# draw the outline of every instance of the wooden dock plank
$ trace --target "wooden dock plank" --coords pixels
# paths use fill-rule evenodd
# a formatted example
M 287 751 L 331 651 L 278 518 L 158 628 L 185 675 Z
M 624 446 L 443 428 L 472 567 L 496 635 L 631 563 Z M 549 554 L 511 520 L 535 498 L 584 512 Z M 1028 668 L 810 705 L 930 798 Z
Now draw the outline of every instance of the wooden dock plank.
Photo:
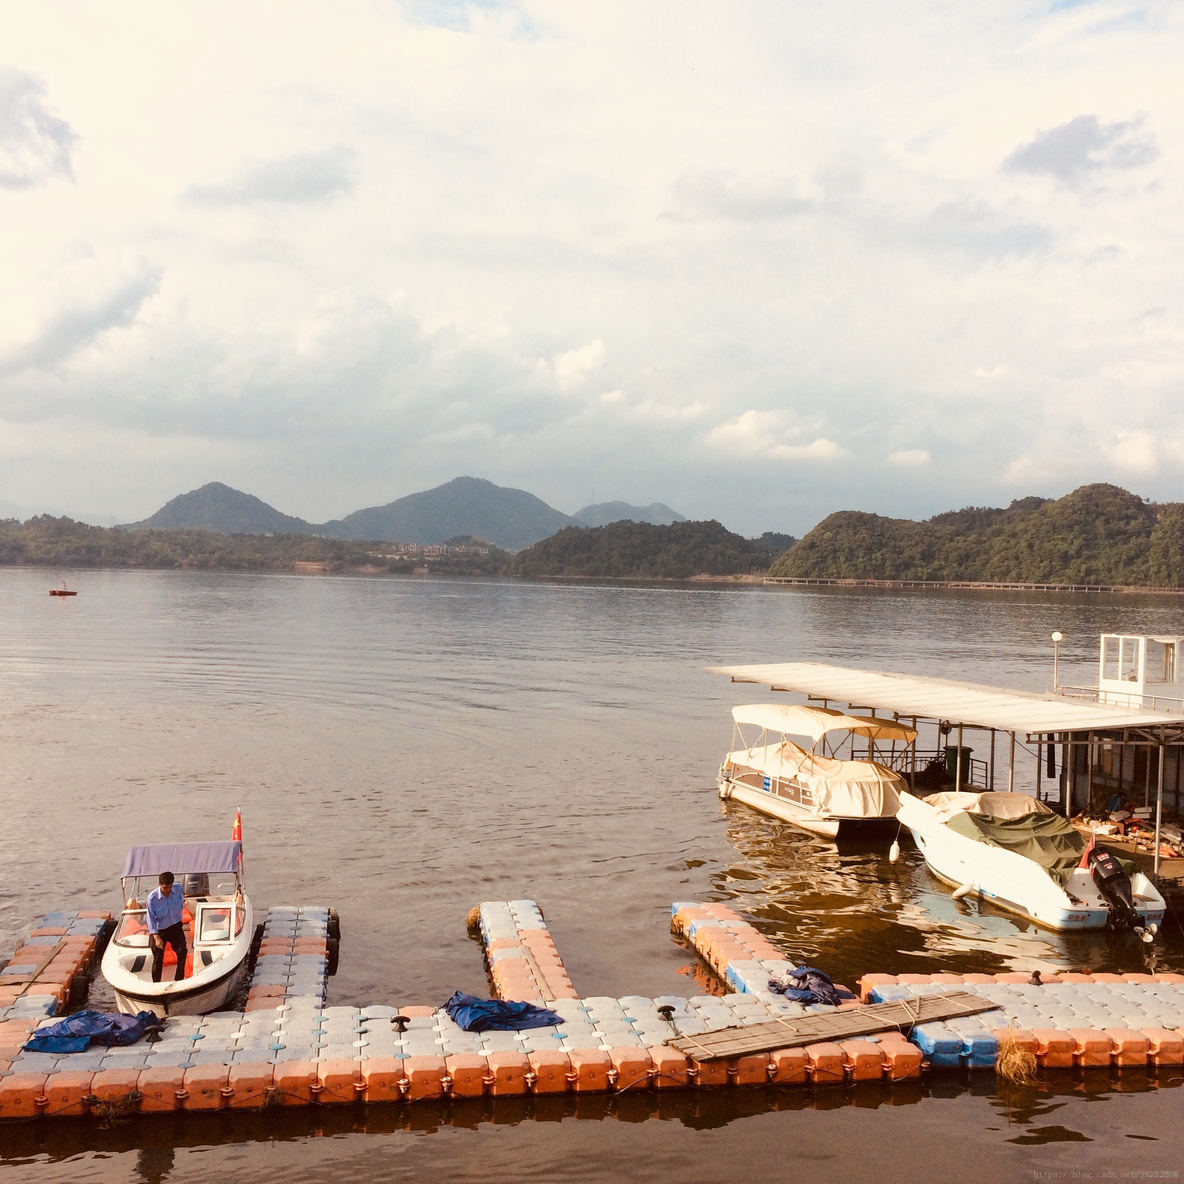
M 697 1061 L 708 1061 L 807 1045 L 817 1042 L 834 1042 L 891 1030 L 907 1033 L 916 1024 L 961 1017 L 998 1009 L 998 1003 L 961 990 L 947 993 L 922 996 L 912 999 L 875 1004 L 832 1013 L 780 1019 L 758 1024 L 715 1030 L 699 1034 L 669 1038 L 665 1043 Z

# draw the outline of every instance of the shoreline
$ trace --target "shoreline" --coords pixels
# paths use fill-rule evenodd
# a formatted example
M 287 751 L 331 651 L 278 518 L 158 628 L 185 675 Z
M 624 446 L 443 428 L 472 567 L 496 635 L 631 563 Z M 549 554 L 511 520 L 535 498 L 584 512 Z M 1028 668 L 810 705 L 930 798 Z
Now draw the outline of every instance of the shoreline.
M 1126 596 L 1135 595 L 1184 596 L 1184 588 L 1131 585 L 1098 585 L 1049 582 L 1036 583 L 965 580 L 935 581 L 931 580 L 821 577 L 773 577 L 764 573 L 698 574 L 680 576 L 542 574 L 520 575 L 503 571 L 451 570 L 446 567 L 431 568 L 421 563 L 401 571 L 373 564 L 353 564 L 343 561 L 297 560 L 286 564 L 252 566 L 186 562 L 171 564 L 100 564 L 49 562 L 0 562 L 0 569 L 63 571 L 170 571 L 260 575 L 436 577 L 443 576 L 471 579 L 499 579 L 536 583 L 675 585 L 721 585 L 751 587 L 818 588 L 867 588 L 928 591 L 1002 591 Z

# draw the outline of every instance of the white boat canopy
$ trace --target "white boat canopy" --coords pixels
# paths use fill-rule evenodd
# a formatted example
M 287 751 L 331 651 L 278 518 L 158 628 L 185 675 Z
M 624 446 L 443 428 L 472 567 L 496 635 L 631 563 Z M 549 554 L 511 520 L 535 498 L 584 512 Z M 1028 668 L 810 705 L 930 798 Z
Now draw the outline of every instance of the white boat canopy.
M 1138 729 L 1180 728 L 1184 719 L 1163 713 L 1129 709 L 1052 694 L 1043 694 L 907 674 L 888 673 L 816 663 L 785 663 L 707 668 L 711 672 L 727 675 L 734 681 L 768 685 L 772 690 L 801 693 L 816 699 L 862 705 L 906 716 L 955 721 L 978 727 L 1025 733 L 1029 735 L 1131 728 Z
M 843 760 L 805 751 L 791 741 L 786 740 L 775 746 L 763 747 L 758 745 L 748 750 L 739 750 L 728 754 L 724 764 L 753 768 L 772 779 L 793 780 L 810 792 L 817 810 L 824 816 L 859 818 L 891 817 L 899 807 L 899 792 L 908 788 L 902 776 L 879 764 L 863 760 Z
M 828 733 L 838 731 L 850 732 L 874 740 L 912 742 L 918 734 L 913 728 L 893 720 L 847 715 L 834 709 L 794 704 L 752 704 L 734 707 L 731 711 L 736 724 L 747 724 L 783 734 L 808 736 L 815 742 Z

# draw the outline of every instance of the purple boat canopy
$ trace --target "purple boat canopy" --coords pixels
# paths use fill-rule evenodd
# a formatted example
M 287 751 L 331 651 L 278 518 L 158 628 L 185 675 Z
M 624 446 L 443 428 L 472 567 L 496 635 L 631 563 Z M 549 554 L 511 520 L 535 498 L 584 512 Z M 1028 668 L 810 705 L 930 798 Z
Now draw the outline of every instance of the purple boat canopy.
M 134 846 L 127 851 L 122 878 L 154 876 L 169 870 L 178 876 L 187 873 L 239 872 L 242 848 L 241 841 L 210 841 Z

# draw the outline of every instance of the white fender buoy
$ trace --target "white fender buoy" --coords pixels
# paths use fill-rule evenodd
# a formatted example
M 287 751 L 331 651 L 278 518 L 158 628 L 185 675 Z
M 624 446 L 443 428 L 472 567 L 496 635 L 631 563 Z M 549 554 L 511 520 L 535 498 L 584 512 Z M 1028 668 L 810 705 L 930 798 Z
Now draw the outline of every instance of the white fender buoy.
M 895 863 L 899 859 L 900 853 L 900 846 L 898 841 L 894 840 L 891 845 L 889 850 L 888 857 L 890 863 Z
M 953 892 L 953 898 L 958 901 L 974 891 L 974 884 L 970 882 L 966 882 L 959 887 Z

